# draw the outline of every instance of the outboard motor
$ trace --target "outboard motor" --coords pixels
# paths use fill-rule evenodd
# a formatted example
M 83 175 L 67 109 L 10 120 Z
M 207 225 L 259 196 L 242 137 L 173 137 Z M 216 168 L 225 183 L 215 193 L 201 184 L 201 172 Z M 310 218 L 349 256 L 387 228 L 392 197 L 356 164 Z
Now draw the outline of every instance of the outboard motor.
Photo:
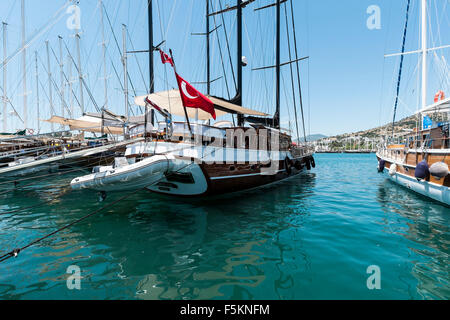
M 449 169 L 448 165 L 444 162 L 438 162 L 431 165 L 431 167 L 429 169 L 430 174 L 438 180 L 439 180 L 446 177 L 449 173 Z
M 415 178 L 419 181 L 422 180 L 426 180 L 429 177 L 430 173 L 428 164 L 425 160 L 421 162 L 416 166 L 415 174 Z
M 381 173 L 383 172 L 385 167 L 386 161 L 382 159 L 381 159 L 378 164 L 378 172 Z

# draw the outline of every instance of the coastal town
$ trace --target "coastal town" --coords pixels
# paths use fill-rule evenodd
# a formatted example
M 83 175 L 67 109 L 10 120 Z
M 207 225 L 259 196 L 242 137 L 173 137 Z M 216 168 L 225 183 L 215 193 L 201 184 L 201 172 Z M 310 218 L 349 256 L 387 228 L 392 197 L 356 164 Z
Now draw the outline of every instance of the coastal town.
M 311 143 L 314 147 L 317 153 L 376 153 L 378 147 L 384 143 L 387 136 L 391 136 L 392 128 L 392 124 L 386 124 L 386 125 L 375 128 L 357 132 L 344 134 L 328 137 L 321 135 L 311 136 Z M 417 118 L 413 116 L 401 120 L 395 123 L 394 132 L 394 141 L 401 142 L 403 137 L 412 132 L 416 126 Z

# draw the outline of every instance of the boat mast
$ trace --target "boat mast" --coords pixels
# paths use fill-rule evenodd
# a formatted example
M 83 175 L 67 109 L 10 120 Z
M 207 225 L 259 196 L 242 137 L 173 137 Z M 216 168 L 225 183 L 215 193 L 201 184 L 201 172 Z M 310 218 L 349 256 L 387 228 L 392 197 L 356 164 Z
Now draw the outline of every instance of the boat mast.
M 35 52 L 35 69 L 36 75 L 35 73 L 36 79 L 36 95 L 37 99 L 36 103 L 37 109 L 37 122 L 38 134 L 40 134 L 40 107 L 39 102 L 40 104 L 39 97 L 39 83 L 38 64 L 38 54 L 36 50 Z
M 148 1 L 148 24 L 149 46 L 149 68 L 150 84 L 149 93 L 151 94 L 155 92 L 154 85 L 154 58 L 153 54 L 154 50 L 153 41 L 153 9 L 152 11 L 153 5 L 153 0 L 145 0 Z M 153 107 L 150 112 L 151 112 L 151 116 L 150 117 L 152 126 L 156 125 L 155 124 L 155 115 Z
M 206 0 L 206 40 L 207 68 L 207 94 L 210 95 L 210 81 L 211 83 L 210 74 L 210 35 L 209 37 L 210 31 L 210 27 L 209 8 L 209 0 Z
M 3 66 L 3 130 L 6 134 L 7 130 L 7 88 L 6 90 L 7 84 L 7 66 L 5 63 Z M 3 21 L 3 51 L 4 59 L 2 60 L 6 61 L 7 57 L 7 23 Z
M 22 50 L 23 78 L 23 102 L 24 124 L 26 130 L 28 126 L 27 103 L 27 87 L 26 66 L 26 35 L 25 14 L 25 4 L 24 0 L 22 0 L 21 3 L 21 7 L 22 29 Z
M 104 81 L 104 104 L 103 109 L 107 109 L 108 107 L 108 98 L 107 85 L 108 85 L 107 81 L 107 77 L 106 56 L 106 48 L 105 35 L 104 22 L 103 1 L 99 0 L 99 4 L 101 16 L 102 39 L 102 51 L 103 61 Z
M 80 42 L 80 35 L 78 32 L 76 35 L 76 41 L 78 60 L 78 66 L 79 78 L 80 102 L 81 112 L 83 116 L 85 111 L 84 109 L 84 105 L 83 86 L 83 79 L 81 61 Z
M 48 40 L 44 43 L 46 43 L 47 61 L 48 76 L 49 96 L 50 108 L 51 116 L 55 115 L 54 114 L 53 100 L 52 93 L 52 78 L 50 60 L 49 46 L 49 42 Z M 54 132 L 54 125 L 52 121 L 51 126 L 51 131 Z
M 422 95 L 421 93 L 422 101 L 422 109 L 427 106 L 427 50 L 428 52 L 427 45 L 427 0 L 421 0 L 422 8 L 421 10 L 422 14 L 422 68 Z M 423 125 L 423 120 L 422 123 Z
M 280 47 L 280 35 L 281 31 L 280 24 L 280 7 L 281 3 L 280 0 L 277 0 L 276 5 L 276 111 L 274 117 L 274 127 L 280 130 L 280 97 L 281 99 L 280 92 L 280 54 L 281 56 Z
M 123 37 L 123 55 L 122 60 L 124 71 L 124 89 L 125 107 L 126 119 L 128 122 L 129 116 L 128 95 L 128 81 L 127 60 L 127 45 L 126 40 L 127 42 L 126 29 L 126 25 L 124 24 L 122 25 Z
M 67 55 L 68 77 L 68 84 L 67 82 L 68 88 L 68 98 L 70 106 L 70 109 L 71 113 L 73 119 L 74 117 L 74 109 L 73 104 L 74 106 L 73 97 L 73 89 L 72 70 L 72 63 L 69 55 Z
M 237 100 L 233 102 L 242 107 L 243 86 L 242 81 L 242 72 L 243 70 L 242 59 L 242 7 L 241 0 L 237 0 L 237 86 L 238 90 L 237 95 Z M 238 126 L 243 126 L 245 120 L 243 115 L 239 114 L 238 117 Z
M 60 86 L 61 106 L 61 115 L 63 118 L 65 114 L 64 105 L 65 101 L 64 100 L 65 91 L 64 80 L 64 60 L 63 53 L 63 40 L 62 36 L 58 36 L 59 41 L 60 61 Z M 61 125 L 62 129 L 64 129 L 64 125 Z

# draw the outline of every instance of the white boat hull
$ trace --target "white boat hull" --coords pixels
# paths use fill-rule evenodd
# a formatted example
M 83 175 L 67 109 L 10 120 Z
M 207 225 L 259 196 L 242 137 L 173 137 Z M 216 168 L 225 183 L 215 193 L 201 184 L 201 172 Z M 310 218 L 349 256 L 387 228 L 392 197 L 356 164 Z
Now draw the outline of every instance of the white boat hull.
M 0 169 L 0 177 L 21 177 L 39 172 L 45 171 L 46 170 L 51 171 L 58 168 L 59 165 L 62 164 L 91 156 L 117 148 L 126 146 L 126 145 L 130 144 L 130 140 L 118 143 L 76 151 L 65 153 L 55 156 L 12 165 Z M 142 140 L 140 139 L 136 141 Z
M 407 175 L 396 172 L 392 175 L 388 174 L 390 180 L 415 192 L 438 201 L 446 204 L 450 206 L 450 188 L 445 186 L 437 185 L 437 184 L 425 181 L 419 181 L 416 179 Z M 389 169 L 384 169 L 387 171 Z

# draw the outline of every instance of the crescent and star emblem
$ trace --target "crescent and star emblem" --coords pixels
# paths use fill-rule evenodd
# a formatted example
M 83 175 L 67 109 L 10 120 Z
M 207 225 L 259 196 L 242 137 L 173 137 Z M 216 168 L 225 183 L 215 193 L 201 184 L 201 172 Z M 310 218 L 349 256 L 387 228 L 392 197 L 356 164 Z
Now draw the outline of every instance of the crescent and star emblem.
M 198 95 L 194 97 L 195 96 L 191 96 L 187 91 L 186 84 L 187 83 L 183 81 L 181 84 L 181 87 L 184 95 L 188 98 L 192 100 L 196 99 L 197 97 L 198 99 Z

